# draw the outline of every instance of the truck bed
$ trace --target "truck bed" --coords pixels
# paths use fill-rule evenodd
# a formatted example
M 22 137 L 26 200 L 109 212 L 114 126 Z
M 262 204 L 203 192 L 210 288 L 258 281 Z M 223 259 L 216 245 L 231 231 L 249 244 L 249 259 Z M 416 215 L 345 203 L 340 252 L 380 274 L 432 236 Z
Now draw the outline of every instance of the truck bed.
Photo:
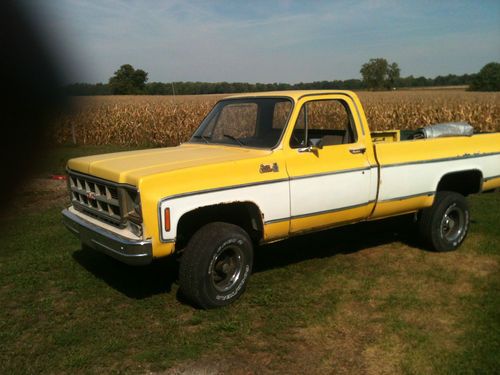
M 371 217 L 389 216 L 401 210 L 401 203 L 406 204 L 408 211 L 431 205 L 437 188 L 442 177 L 460 171 L 470 171 L 471 176 L 459 182 L 465 186 L 471 183 L 473 174 L 479 174 L 481 182 L 478 191 L 485 191 L 500 187 L 500 133 L 487 133 L 464 137 L 452 137 L 399 141 L 374 142 L 374 147 L 377 160 L 379 164 L 379 187 L 376 208 Z

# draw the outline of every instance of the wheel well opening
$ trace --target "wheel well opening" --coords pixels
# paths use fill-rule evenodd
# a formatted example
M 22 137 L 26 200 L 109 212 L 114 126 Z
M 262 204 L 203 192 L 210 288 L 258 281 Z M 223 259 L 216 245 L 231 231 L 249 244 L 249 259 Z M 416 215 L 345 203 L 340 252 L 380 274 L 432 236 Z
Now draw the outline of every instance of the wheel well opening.
M 481 192 L 482 182 L 482 173 L 478 170 L 467 170 L 469 171 L 464 171 L 449 173 L 442 177 L 437 187 L 437 191 L 452 191 L 457 192 L 465 196 L 472 194 Z
M 177 227 L 176 248 L 180 250 L 184 248 L 193 234 L 206 224 L 213 222 L 225 222 L 240 226 L 247 232 L 252 240 L 257 243 L 262 239 L 263 233 L 263 225 L 261 213 L 259 209 L 254 203 L 248 202 L 233 202 L 235 203 L 220 204 L 199 208 L 186 213 L 180 219 Z

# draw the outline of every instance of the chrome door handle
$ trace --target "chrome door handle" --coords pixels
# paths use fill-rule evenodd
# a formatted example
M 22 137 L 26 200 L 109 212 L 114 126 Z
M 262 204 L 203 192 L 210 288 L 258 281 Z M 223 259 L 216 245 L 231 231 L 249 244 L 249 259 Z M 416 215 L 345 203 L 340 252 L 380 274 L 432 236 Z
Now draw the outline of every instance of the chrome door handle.
M 351 154 L 361 154 L 366 152 L 366 147 L 360 147 L 362 148 L 351 149 L 349 150 Z
M 313 149 L 312 146 L 308 146 L 308 147 L 297 148 L 299 149 L 297 150 L 299 153 L 312 152 Z

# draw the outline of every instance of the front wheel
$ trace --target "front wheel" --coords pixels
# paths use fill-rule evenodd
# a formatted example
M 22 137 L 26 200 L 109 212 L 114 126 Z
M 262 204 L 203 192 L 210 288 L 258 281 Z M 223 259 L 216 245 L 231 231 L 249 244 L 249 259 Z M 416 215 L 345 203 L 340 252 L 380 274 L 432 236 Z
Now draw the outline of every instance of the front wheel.
M 252 269 L 253 257 L 253 246 L 248 234 L 241 228 L 232 224 L 220 222 L 214 222 L 204 226 L 196 232 L 190 240 L 181 259 L 179 274 L 180 291 L 189 301 L 202 308 L 211 308 L 225 306 L 238 299 L 245 289 Z
M 419 230 L 422 237 L 426 244 L 432 249 L 439 252 L 450 251 L 457 249 L 464 240 L 468 231 L 470 220 L 469 210 L 467 202 L 464 196 L 456 192 L 442 191 L 437 193 L 434 203 L 431 207 L 426 208 L 422 210 L 419 220 Z

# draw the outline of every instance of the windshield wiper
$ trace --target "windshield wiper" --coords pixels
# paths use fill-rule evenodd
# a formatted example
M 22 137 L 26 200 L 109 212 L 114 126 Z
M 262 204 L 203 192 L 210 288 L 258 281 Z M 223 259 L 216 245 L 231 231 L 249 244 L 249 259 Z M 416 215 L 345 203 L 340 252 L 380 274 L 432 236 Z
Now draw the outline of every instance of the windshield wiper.
M 208 139 L 205 136 L 201 135 L 193 135 L 193 138 L 199 139 L 203 139 L 208 145 L 210 143 Z
M 227 134 L 223 134 L 223 136 L 235 141 L 240 145 L 243 146 L 245 146 L 245 144 L 237 138 L 231 135 Z

